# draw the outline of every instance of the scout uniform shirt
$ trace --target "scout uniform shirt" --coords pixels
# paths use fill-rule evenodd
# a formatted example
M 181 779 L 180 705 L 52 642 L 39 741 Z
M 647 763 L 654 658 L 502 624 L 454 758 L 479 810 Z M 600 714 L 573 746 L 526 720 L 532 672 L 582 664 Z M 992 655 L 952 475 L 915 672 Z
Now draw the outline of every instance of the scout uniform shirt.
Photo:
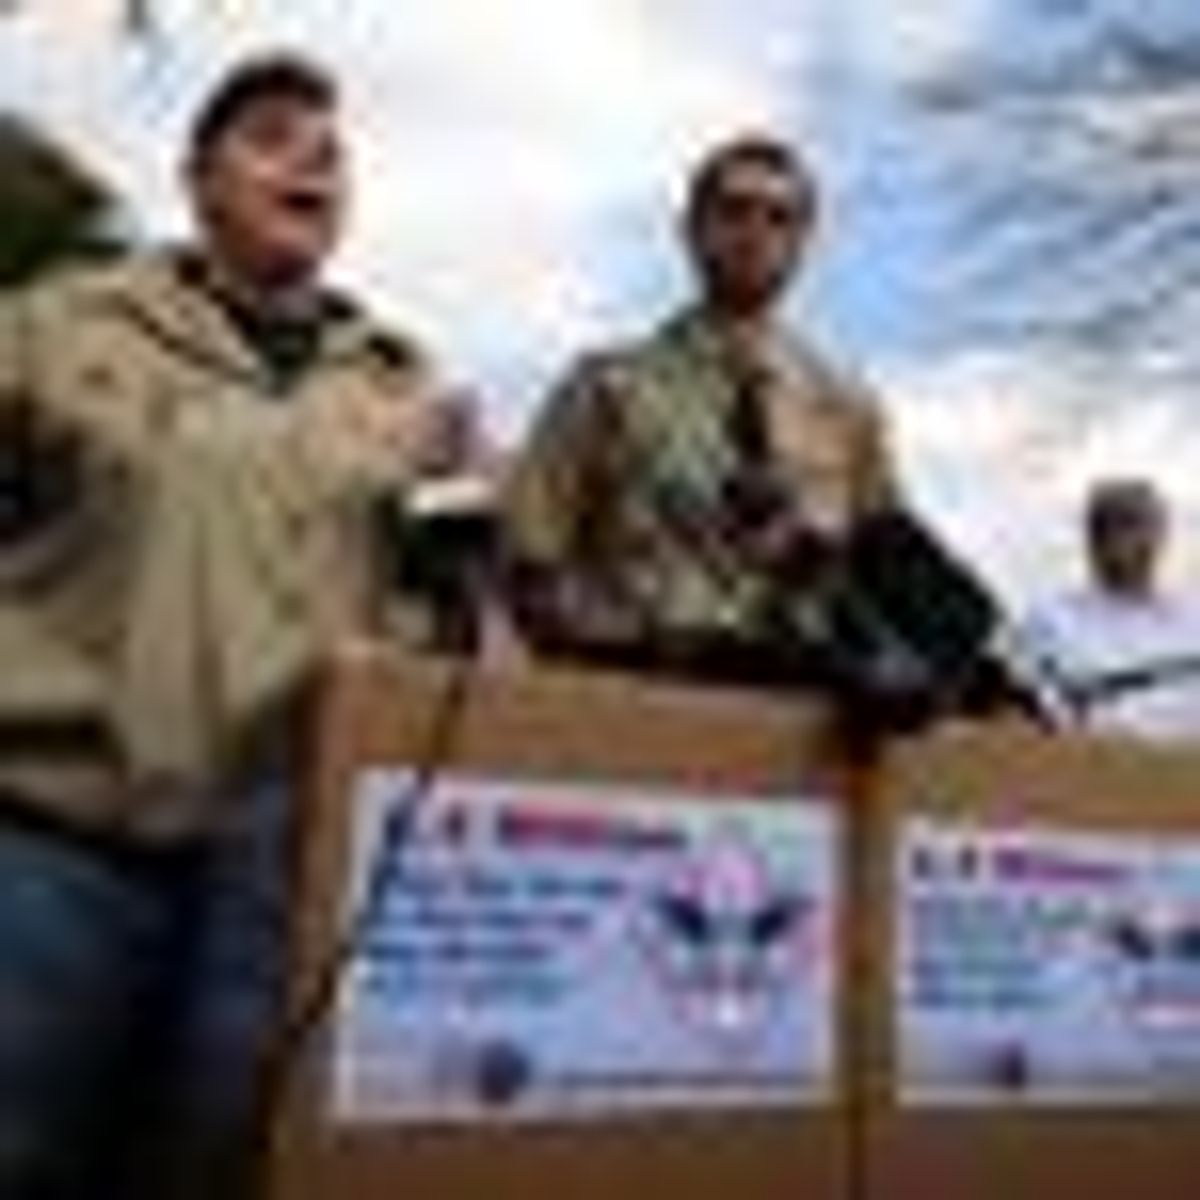
M 370 628 L 379 614 L 364 515 L 382 487 L 401 487 L 411 467 L 369 442 L 352 422 L 355 399 L 374 393 L 399 404 L 426 404 L 430 393 L 426 369 L 409 345 L 381 334 L 345 304 L 330 302 L 318 329 L 269 331 L 251 337 L 184 257 L 166 253 L 54 279 L 0 308 L 0 470 L 6 498 L 0 516 L 0 787 L 78 822 L 152 839 L 182 835 L 207 819 L 198 801 L 242 731 L 313 669 L 336 638 Z M 60 729 L 89 729 L 86 754 L 40 753 L 39 746 Z
M 747 567 L 727 515 L 729 479 L 739 470 L 738 411 L 750 371 L 722 331 L 698 312 L 676 318 L 640 344 L 583 360 L 551 398 L 514 470 L 505 509 L 517 595 L 523 576 L 541 590 L 538 616 L 554 627 L 552 636 L 566 643 L 596 647 L 628 645 L 693 634 L 750 635 L 765 581 Z M 837 542 L 861 516 L 887 503 L 892 488 L 875 403 L 862 389 L 830 371 L 808 348 L 777 332 L 763 349 L 753 371 L 763 439 L 791 500 L 817 529 Z

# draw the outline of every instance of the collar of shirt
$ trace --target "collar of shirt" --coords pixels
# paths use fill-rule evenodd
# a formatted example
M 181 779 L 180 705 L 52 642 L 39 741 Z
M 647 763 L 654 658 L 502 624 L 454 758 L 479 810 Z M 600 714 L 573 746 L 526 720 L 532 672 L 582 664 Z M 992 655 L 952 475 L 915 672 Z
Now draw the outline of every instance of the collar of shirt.
M 340 314 L 340 307 L 334 297 L 317 289 L 290 297 L 288 304 L 271 305 L 253 302 L 248 296 L 239 294 L 224 283 L 201 253 L 185 252 L 178 259 L 178 273 L 184 284 L 204 292 L 217 307 L 233 329 L 263 367 L 272 383 L 269 396 L 285 399 L 319 358 L 326 332 Z

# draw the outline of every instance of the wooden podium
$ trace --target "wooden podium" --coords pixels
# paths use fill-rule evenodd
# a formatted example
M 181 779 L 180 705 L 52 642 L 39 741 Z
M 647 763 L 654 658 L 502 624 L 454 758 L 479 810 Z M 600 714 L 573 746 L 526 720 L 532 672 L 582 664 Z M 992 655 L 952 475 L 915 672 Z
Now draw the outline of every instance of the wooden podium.
M 273 1200 L 327 1200 L 338 1195 L 373 1200 L 402 1195 L 429 1200 L 532 1200 L 555 1196 L 597 1200 L 618 1196 L 834 1200 L 846 1193 L 848 1145 L 841 1106 L 646 1114 L 494 1126 L 486 1122 L 454 1127 L 337 1124 L 327 1119 L 327 1027 L 309 1045 L 280 1112 L 271 1171 Z M 826 752 L 824 719 L 814 707 L 735 695 L 676 690 L 597 675 L 481 671 L 471 684 L 448 767 L 527 778 L 605 781 L 690 788 L 720 803 L 722 796 L 842 796 L 850 785 Z M 352 781 L 364 765 L 411 764 L 429 738 L 429 724 L 445 697 L 449 665 L 362 657 L 347 662 L 332 682 L 321 717 L 298 893 L 294 973 L 297 995 L 308 994 L 343 926 Z
M 518 780 L 629 785 L 723 806 L 744 797 L 814 798 L 837 806 L 840 857 L 835 1082 L 828 1104 L 606 1112 L 564 1120 L 359 1123 L 330 1115 L 330 1021 L 315 1031 L 279 1110 L 270 1180 L 272 1200 L 321 1200 L 346 1194 L 364 1200 L 411 1194 L 425 1200 L 607 1199 L 614 1195 L 767 1200 L 908 1200 L 923 1196 L 987 1200 L 1059 1200 L 1070 1191 L 1093 1200 L 1192 1200 L 1200 1116 L 1191 1091 L 1171 1099 L 1094 1094 L 1046 1103 L 1011 1062 L 1001 1092 L 970 1100 L 912 1094 L 899 1036 L 900 910 L 909 911 L 898 871 L 914 828 L 1045 831 L 1098 838 L 1105 846 L 1179 845 L 1200 831 L 1200 752 L 1159 751 L 1111 742 L 1048 737 L 1026 727 L 950 727 L 852 764 L 820 708 L 730 692 L 678 689 L 605 675 L 485 670 L 472 679 L 445 769 Z M 309 997 L 345 927 L 356 783 L 365 767 L 410 766 L 423 755 L 454 676 L 446 663 L 364 656 L 346 661 L 329 688 L 316 741 L 296 908 L 294 991 Z M 1194 999 L 1192 1043 L 1200 1045 L 1200 965 Z M 1184 1063 L 1185 1084 L 1194 1089 L 1197 1054 Z M 1200 897 L 1200 841 L 1196 838 L 1194 879 Z M 1200 959 L 1200 903 L 1193 924 Z
M 1085 1097 L 1083 1103 L 1040 1103 L 1020 1097 L 967 1105 L 901 1104 L 893 974 L 897 936 L 894 856 L 901 822 L 914 816 L 999 829 L 1036 827 L 1143 837 L 1195 836 L 1200 827 L 1200 753 L 1156 751 L 1125 744 L 1046 737 L 1025 729 L 951 730 L 895 751 L 886 767 L 866 816 L 873 826 L 868 911 L 861 914 L 874 947 L 870 1029 L 868 1130 L 862 1144 L 870 1200 L 911 1200 L 915 1197 L 961 1197 L 965 1200 L 1061 1200 L 1072 1195 L 1097 1200 L 1188 1200 L 1196 1195 L 1200 1109 L 1176 1103 L 1125 1103 Z

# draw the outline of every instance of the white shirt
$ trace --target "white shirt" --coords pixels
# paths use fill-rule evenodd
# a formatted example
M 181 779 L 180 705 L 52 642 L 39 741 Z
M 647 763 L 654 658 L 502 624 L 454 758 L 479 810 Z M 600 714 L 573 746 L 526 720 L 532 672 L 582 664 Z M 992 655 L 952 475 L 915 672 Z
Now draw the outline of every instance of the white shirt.
M 1184 741 L 1200 738 L 1200 607 L 1169 596 L 1133 598 L 1092 587 L 1068 592 L 1036 606 L 1023 622 L 1022 639 L 1034 659 L 1083 701 L 1078 718 L 1085 729 L 1121 732 L 1156 741 Z

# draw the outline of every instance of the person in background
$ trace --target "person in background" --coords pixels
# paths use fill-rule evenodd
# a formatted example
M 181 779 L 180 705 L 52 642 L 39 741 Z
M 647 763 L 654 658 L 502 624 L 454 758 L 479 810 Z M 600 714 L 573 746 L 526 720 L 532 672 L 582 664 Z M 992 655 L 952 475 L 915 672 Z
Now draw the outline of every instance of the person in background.
M 722 143 L 708 152 L 690 181 L 681 230 L 699 294 L 680 311 L 642 339 L 582 357 L 553 392 L 512 469 L 505 507 L 509 587 L 517 624 L 541 654 L 705 678 L 755 678 L 782 665 L 788 647 L 821 642 L 828 613 L 822 599 L 831 562 L 861 519 L 893 502 L 893 474 L 878 405 L 865 386 L 831 366 L 785 324 L 779 311 L 807 249 L 817 216 L 818 196 L 810 171 L 790 146 L 770 136 L 748 136 Z
M 403 640 L 417 650 L 438 655 L 466 656 L 493 661 L 520 661 L 504 609 L 496 593 L 497 531 L 497 494 L 502 491 L 503 459 L 478 420 L 483 406 L 476 393 L 460 390 L 445 397 L 455 424 L 447 444 L 447 469 L 440 476 L 423 482 L 398 504 L 390 497 L 382 499 L 377 516 L 385 568 L 393 582 L 395 595 L 407 602 L 397 608 Z
M 1120 732 L 1155 741 L 1191 740 L 1200 734 L 1200 608 L 1192 599 L 1171 593 L 1161 578 L 1170 535 L 1170 517 L 1165 499 L 1155 484 L 1141 478 L 1109 478 L 1096 481 L 1087 496 L 1084 529 L 1087 578 L 1082 585 L 1036 603 L 1023 621 L 1023 635 L 1032 655 L 1068 700 L 1075 725 L 1088 730 Z
M 256 1080 L 280 1012 L 287 851 L 303 723 L 313 683 L 339 644 L 388 627 L 371 515 L 381 495 L 400 496 L 446 460 L 447 423 L 432 365 L 413 343 L 384 329 L 320 279 L 343 225 L 348 177 L 334 82 L 313 63 L 282 53 L 241 63 L 215 88 L 193 124 L 184 168 L 196 231 L 190 245 L 139 254 L 116 266 L 64 274 L 6 300 L 0 312 L 0 1054 L 0 1194 L 7 1200 L 242 1194 L 249 1187 Z
M 639 340 L 583 356 L 554 390 L 510 472 L 504 507 L 504 573 L 514 621 L 536 654 L 712 682 L 823 689 L 853 727 L 875 729 L 916 725 L 941 712 L 1006 704 L 1014 688 L 1002 664 L 989 658 L 991 637 L 1002 616 L 991 595 L 938 541 L 901 501 L 878 400 L 861 382 L 826 361 L 786 323 L 781 308 L 808 249 L 818 213 L 818 192 L 808 168 L 790 146 L 770 136 L 748 136 L 716 145 L 691 177 L 680 229 L 697 288 L 684 308 Z

